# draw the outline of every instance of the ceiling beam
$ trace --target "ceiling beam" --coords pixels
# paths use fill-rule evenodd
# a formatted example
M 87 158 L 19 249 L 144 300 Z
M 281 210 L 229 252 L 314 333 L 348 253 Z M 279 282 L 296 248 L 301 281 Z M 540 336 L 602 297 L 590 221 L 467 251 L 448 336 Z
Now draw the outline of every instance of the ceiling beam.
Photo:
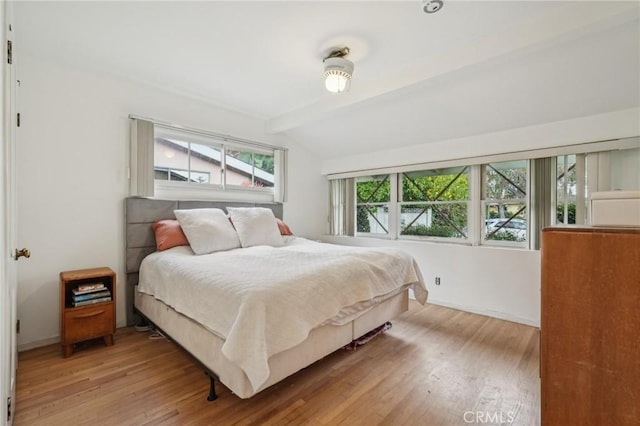
M 475 42 L 426 59 L 421 63 L 392 78 L 377 81 L 364 87 L 319 101 L 313 104 L 284 114 L 267 121 L 265 126 L 267 133 L 281 133 L 324 118 L 345 108 L 351 107 L 380 96 L 456 71 L 493 59 L 557 40 L 578 33 L 581 37 L 607 26 L 638 19 L 640 8 L 638 2 L 573 2 L 570 4 L 530 18 L 510 27 L 507 31 L 480 38 Z

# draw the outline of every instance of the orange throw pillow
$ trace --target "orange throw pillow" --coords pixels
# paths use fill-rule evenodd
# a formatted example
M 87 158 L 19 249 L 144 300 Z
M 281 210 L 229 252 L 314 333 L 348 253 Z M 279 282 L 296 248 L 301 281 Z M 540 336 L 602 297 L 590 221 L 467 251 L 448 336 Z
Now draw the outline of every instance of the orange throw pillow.
M 277 218 L 276 219 L 281 236 L 282 235 L 285 236 L 292 236 L 293 234 L 291 230 L 288 225 L 287 225 L 281 220 Z
M 155 235 L 157 250 L 160 251 L 166 250 L 173 247 L 189 245 L 187 238 L 177 220 L 161 220 L 154 223 L 152 226 Z

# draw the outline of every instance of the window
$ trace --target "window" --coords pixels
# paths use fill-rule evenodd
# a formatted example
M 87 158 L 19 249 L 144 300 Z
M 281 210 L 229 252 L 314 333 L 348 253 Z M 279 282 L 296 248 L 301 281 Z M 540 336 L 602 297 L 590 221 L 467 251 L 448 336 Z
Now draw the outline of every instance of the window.
M 243 150 L 235 150 L 230 148 L 226 150 L 226 168 L 225 181 L 226 185 L 238 186 L 249 188 L 273 188 L 274 184 L 274 156 L 272 152 L 268 153 Z
M 631 147 L 633 148 L 615 150 L 610 152 L 609 173 L 609 190 L 634 191 L 640 190 L 640 147 Z
M 274 151 L 241 148 L 231 145 L 227 145 L 216 140 L 192 142 L 193 137 L 187 134 L 181 135 L 171 131 L 171 136 L 165 136 L 163 131 L 157 131 L 154 143 L 154 176 L 156 180 L 181 182 L 191 184 L 206 184 L 224 187 L 230 186 L 240 188 L 266 189 L 274 187 L 275 178 L 274 173 Z
M 339 179 L 340 185 L 331 185 L 344 189 L 340 192 L 343 196 L 349 192 L 345 188 L 350 185 L 355 191 L 355 209 L 347 210 L 342 197 L 331 197 L 331 219 L 336 223 L 348 223 L 350 214 L 355 214 L 355 235 L 363 235 L 393 238 L 461 242 L 475 245 L 483 243 L 520 247 L 528 243 L 528 192 L 529 160 L 513 161 L 470 166 L 460 166 L 356 177 L 352 179 Z M 471 219 L 484 217 L 484 226 L 480 227 L 470 223 Z M 334 235 L 344 235 L 344 229 L 337 228 Z M 481 185 L 483 197 L 480 201 Z M 481 169 L 484 177 L 480 179 Z
M 468 239 L 467 233 L 469 189 L 469 167 L 459 167 L 402 173 L 400 212 L 400 235 L 408 236 Z
M 520 248 L 540 249 L 540 231 L 547 226 L 561 224 L 588 224 L 588 199 L 592 192 L 618 190 L 631 191 L 640 189 L 640 137 L 629 138 L 529 151 L 530 158 L 520 157 L 521 153 L 508 153 L 476 158 L 477 164 L 466 164 L 468 159 L 442 161 L 435 163 L 412 164 L 378 169 L 377 173 L 364 176 L 367 172 L 347 172 L 330 176 L 330 219 L 332 235 L 363 235 L 396 239 L 408 239 Z
M 576 224 L 577 188 L 578 183 L 577 178 L 576 155 L 566 155 L 557 157 L 556 162 L 556 224 Z M 585 201 L 584 197 L 580 201 L 584 206 Z M 583 220 L 577 223 L 584 223 L 584 217 Z M 584 186 L 584 178 L 581 181 Z M 580 211 L 585 212 L 584 207 Z
M 210 146 L 178 140 L 173 138 L 154 137 L 154 179 L 158 180 L 183 182 L 201 184 L 213 184 L 220 185 L 222 180 L 222 169 L 220 165 L 221 151 L 221 146 Z
M 195 129 L 191 129 L 132 117 L 131 136 L 131 158 L 132 162 L 131 185 L 131 195 L 170 197 L 178 199 L 232 199 L 246 201 L 275 202 L 283 202 L 285 197 L 284 191 L 286 171 L 286 149 Z
M 484 241 L 500 241 L 523 242 L 527 241 L 527 203 L 528 161 L 524 160 L 493 163 L 483 165 L 483 208 L 485 224 L 484 229 Z
M 623 190 L 640 190 L 640 148 L 621 149 L 556 156 L 555 219 L 555 225 L 589 224 L 588 207 L 589 193 L 600 191 Z
M 390 175 L 372 176 L 360 177 L 355 180 L 356 190 L 356 233 L 375 234 L 389 235 L 390 213 L 389 205 L 391 200 L 391 182 Z

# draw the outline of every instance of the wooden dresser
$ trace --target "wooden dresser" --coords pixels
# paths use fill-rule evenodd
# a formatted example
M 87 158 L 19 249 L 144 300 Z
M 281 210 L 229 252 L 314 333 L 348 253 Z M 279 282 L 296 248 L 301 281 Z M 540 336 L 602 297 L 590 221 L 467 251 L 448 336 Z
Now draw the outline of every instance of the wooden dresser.
M 568 425 L 640 425 L 640 228 L 545 228 L 542 233 L 541 356 L 541 417 L 543 426 Z

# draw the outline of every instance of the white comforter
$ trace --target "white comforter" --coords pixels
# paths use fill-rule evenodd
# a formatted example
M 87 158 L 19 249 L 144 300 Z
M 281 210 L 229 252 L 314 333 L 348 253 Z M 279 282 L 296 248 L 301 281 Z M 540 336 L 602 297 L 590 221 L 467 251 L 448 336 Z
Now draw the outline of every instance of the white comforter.
M 151 295 L 198 322 L 225 340 L 222 351 L 225 356 L 244 370 L 255 391 L 269 378 L 268 360 L 270 356 L 295 346 L 305 340 L 312 329 L 337 315 L 342 309 L 363 301 L 394 292 L 400 287 L 410 284 L 418 301 L 425 304 L 427 291 L 419 269 L 413 258 L 404 252 L 385 248 L 361 248 L 318 243 L 296 237 L 282 247 L 259 246 L 197 256 L 187 247 L 179 247 L 151 254 L 141 264 L 138 291 Z

